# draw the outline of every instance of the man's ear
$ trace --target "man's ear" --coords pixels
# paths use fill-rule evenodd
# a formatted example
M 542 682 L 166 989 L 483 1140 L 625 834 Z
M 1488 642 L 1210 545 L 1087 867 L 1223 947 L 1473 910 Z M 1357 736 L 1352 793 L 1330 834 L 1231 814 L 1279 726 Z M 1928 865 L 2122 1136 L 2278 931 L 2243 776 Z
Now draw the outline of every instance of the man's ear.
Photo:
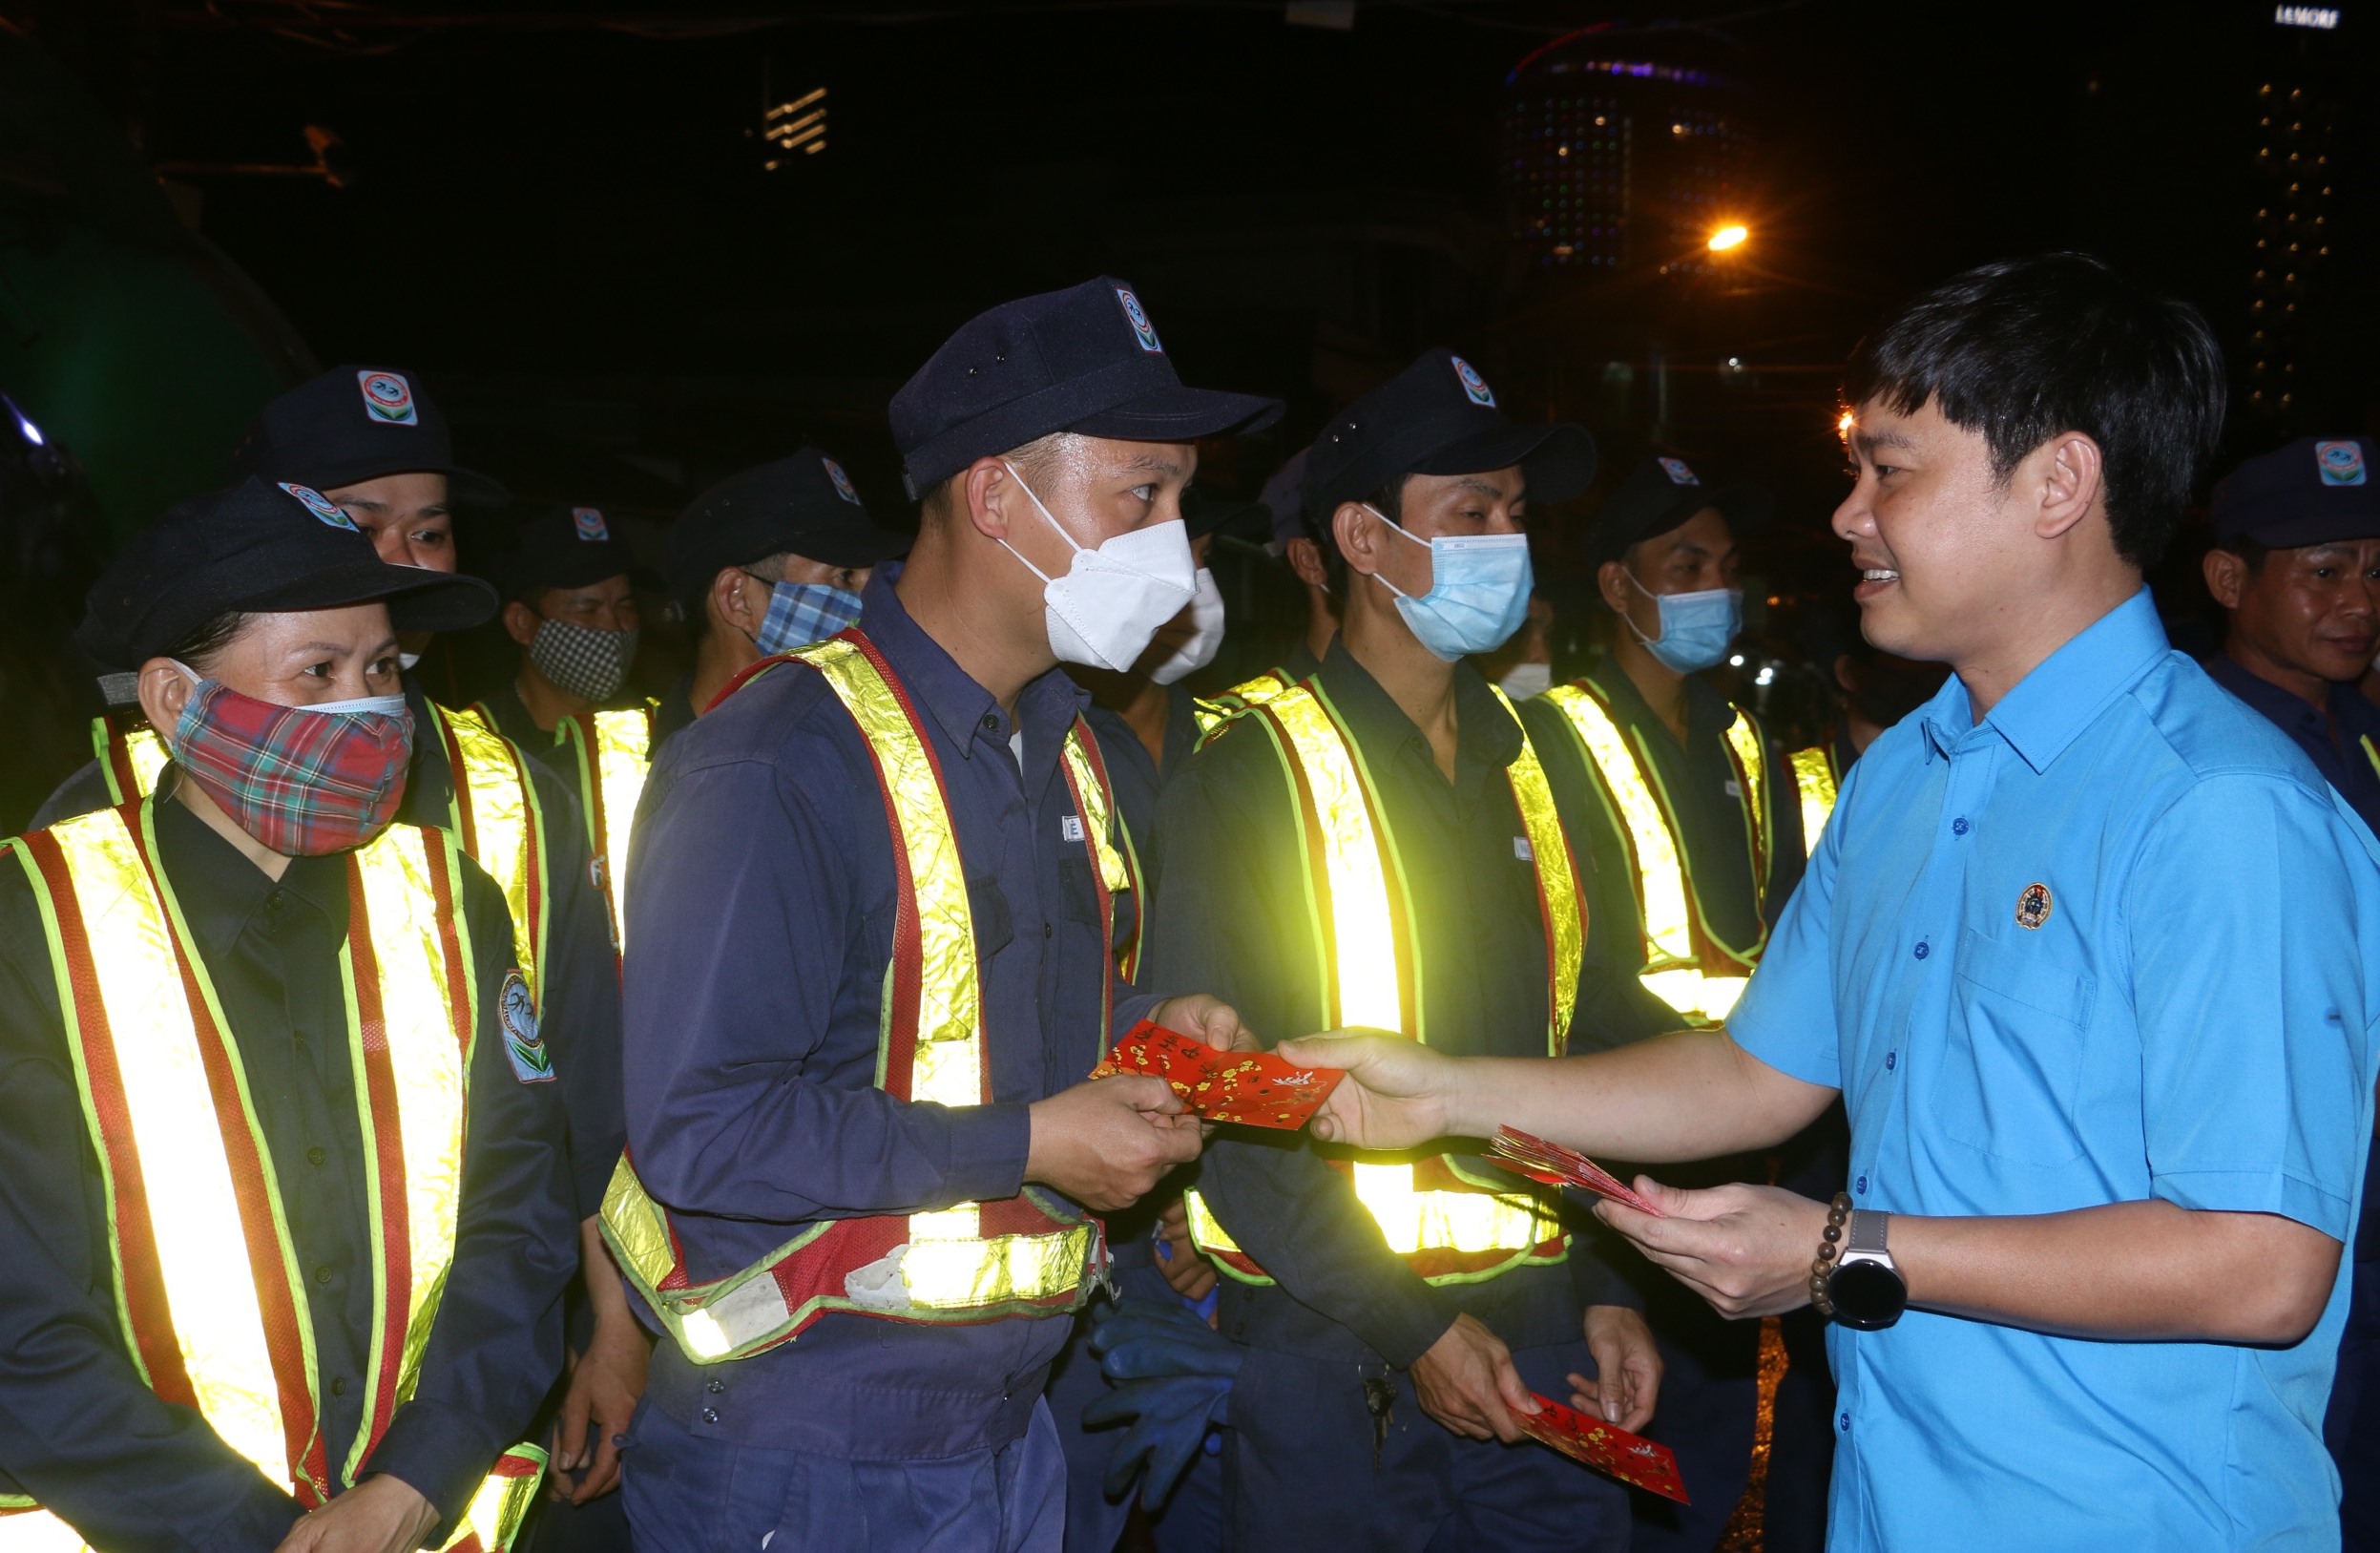
M 989 455 L 977 460 L 958 476 L 953 491 L 956 503 L 972 528 L 986 539 L 1008 540 L 1017 515 L 1013 505 L 1024 498 L 1004 460 Z
M 506 604 L 501 617 L 506 631 L 515 642 L 523 646 L 529 645 L 537 634 L 542 624 L 542 618 L 522 601 L 514 600 Z
M 1385 521 L 1363 503 L 1350 501 L 1339 504 L 1332 515 L 1331 535 L 1351 572 L 1367 576 L 1376 575 L 1380 567 L 1382 547 L 1386 538 Z M 1322 560 L 1318 550 L 1315 558 L 1318 568 Z
M 1598 566 L 1596 574 L 1598 594 L 1610 611 L 1624 618 L 1628 615 L 1631 589 L 1625 561 L 1615 559 L 1605 561 Z
M 2203 572 L 2211 596 L 2226 611 L 2240 608 L 2249 576 L 2247 562 L 2244 556 L 2221 548 L 2208 551 L 2203 561 Z
M 1312 538 L 1300 536 L 1289 539 L 1284 546 L 1284 555 L 1294 575 L 1306 586 L 1327 588 L 1327 574 L 1320 546 Z
M 757 606 L 746 584 L 753 579 L 741 567 L 724 567 L 715 575 L 706 596 L 706 606 L 712 613 L 712 623 L 733 629 L 748 637 L 757 636 L 765 606 Z
M 2047 539 L 2061 538 L 2088 516 L 2095 507 L 2103 507 L 2104 478 L 2102 451 L 2093 438 L 2077 430 L 2056 435 L 2027 459 L 2037 484 L 2039 506 L 2034 524 L 2037 536 Z
M 166 658 L 153 658 L 142 664 L 136 675 L 136 695 L 142 713 L 150 724 L 169 745 L 194 686 L 181 669 Z
M 1860 666 L 1857 660 L 1849 653 L 1837 655 L 1831 666 L 1832 677 L 1839 690 L 1847 696 L 1856 695 L 1860 689 Z

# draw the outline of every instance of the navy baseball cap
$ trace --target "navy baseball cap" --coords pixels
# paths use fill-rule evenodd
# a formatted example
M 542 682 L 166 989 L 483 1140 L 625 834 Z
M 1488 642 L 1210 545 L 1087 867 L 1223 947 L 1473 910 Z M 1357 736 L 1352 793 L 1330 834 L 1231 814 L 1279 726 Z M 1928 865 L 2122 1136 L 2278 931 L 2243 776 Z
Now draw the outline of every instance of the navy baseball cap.
M 633 549 L 597 508 L 583 506 L 544 510 L 523 523 L 515 535 L 512 550 L 501 572 L 506 593 L 515 597 L 533 590 L 580 588 L 637 570 Z
M 127 540 L 87 597 L 86 616 L 74 639 L 104 668 L 121 671 L 170 652 L 199 627 L 228 613 L 303 611 L 386 598 L 396 629 L 435 632 L 462 630 L 492 617 L 498 600 L 491 586 L 479 578 L 382 562 L 371 540 L 335 505 L 312 489 L 293 482 L 274 485 L 251 477 L 227 489 L 181 502 Z
M 1366 499 L 1400 476 L 1414 473 L 1447 475 L 1483 472 L 1522 466 L 1532 501 L 1558 501 L 1582 493 L 1593 479 L 1597 456 L 1592 437 L 1576 423 L 1515 424 L 1500 410 L 1492 388 L 1472 365 L 1449 349 L 1428 349 L 1401 373 L 1351 404 L 1326 427 L 1308 451 L 1303 477 L 1305 513 L 1325 525 L 1342 502 Z
M 1604 504 L 1587 536 L 1588 562 L 1592 567 L 1619 558 L 1633 544 L 1678 529 L 1705 508 L 1717 508 L 1737 536 L 1764 524 L 1773 512 L 1774 496 L 1761 488 L 1743 483 L 1707 484 L 1694 467 L 1679 457 L 1658 456 L 1643 460 Z
M 1284 553 L 1288 540 L 1309 536 L 1303 519 L 1305 471 L 1310 448 L 1301 448 L 1270 475 L 1260 492 L 1259 499 L 1270 512 L 1272 524 L 1269 548 L 1276 556 Z
M 2379 448 L 2370 437 L 2318 439 L 2307 436 L 2243 463 L 2213 490 L 2210 513 L 2218 542 L 2244 536 L 2274 549 L 2292 549 L 2335 541 L 2380 536 L 2380 479 L 2373 474 Z
M 1075 286 L 1001 304 L 964 324 L 893 396 L 888 412 L 893 438 L 903 457 L 905 486 L 914 500 L 983 456 L 1000 454 L 1056 431 L 1107 438 L 1180 443 L 1263 428 L 1280 416 L 1282 403 L 1259 396 L 1188 388 L 1181 384 L 1144 308 L 1129 283 L 1103 276 Z
M 670 531 L 667 579 L 671 595 L 693 610 L 720 571 L 785 553 L 835 567 L 871 567 L 906 555 L 912 536 L 876 525 L 844 466 L 821 450 L 807 446 L 785 458 L 739 472 L 706 490 L 683 510 Z
M 1195 485 L 1183 493 L 1180 505 L 1187 536 L 1193 540 L 1211 535 L 1226 535 L 1262 545 L 1269 536 L 1274 523 L 1270 509 L 1263 502 L 1230 496 Z
M 491 477 L 456 465 L 449 423 L 415 375 L 402 369 L 349 364 L 332 369 L 271 400 L 252 421 L 227 459 L 227 479 L 255 476 L 270 482 L 291 482 L 324 491 L 387 475 L 407 472 L 434 472 L 446 475 L 452 500 L 470 505 L 503 506 L 511 500 L 504 488 Z

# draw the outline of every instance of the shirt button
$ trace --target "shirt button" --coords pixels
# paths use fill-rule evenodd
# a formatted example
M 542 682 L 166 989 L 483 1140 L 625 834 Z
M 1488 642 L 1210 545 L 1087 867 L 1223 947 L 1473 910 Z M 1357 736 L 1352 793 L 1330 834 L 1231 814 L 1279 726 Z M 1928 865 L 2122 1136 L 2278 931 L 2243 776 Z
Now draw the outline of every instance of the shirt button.
M 317 1166 L 324 1165 L 326 1159 L 326 1150 L 320 1146 L 307 1148 L 305 1156 L 307 1162 L 310 1165 Z
M 1914 947 L 1913 954 L 1917 959 L 1922 960 L 1928 957 L 1931 952 L 1929 942 L 1921 941 Z
M 1972 827 L 1970 822 L 1964 817 L 1955 818 L 1952 828 L 1955 835 L 1964 836 L 1971 830 Z
M 1044 935 L 1045 941 L 1054 937 L 1054 926 L 1046 921 L 1044 924 Z
M 723 1394 L 725 1388 L 722 1380 L 713 1379 L 707 1383 L 706 1390 L 709 1394 L 716 1395 Z
M 332 1280 L 334 1276 L 333 1269 L 327 1265 L 317 1268 L 314 1272 L 315 1281 L 320 1285 L 327 1286 Z
M 1889 1072 L 1897 1066 L 1897 1051 L 1889 1052 L 1885 1065 Z
M 986 713 L 982 720 L 981 725 L 983 729 L 989 732 L 996 732 L 998 727 L 998 719 L 995 713 Z
M 1838 1418 L 1838 1427 L 1841 1432 L 1848 1433 L 1850 1426 L 1850 1418 L 1848 1412 L 1843 1412 Z
M 285 908 L 285 896 L 282 891 L 276 889 L 267 895 L 265 903 L 268 912 L 277 913 Z
M 701 1411 L 701 1417 L 704 1422 L 715 1424 L 720 1420 L 720 1415 L 716 1408 L 706 1407 Z
M 1861 1195 L 1865 1195 L 1868 1189 L 1868 1178 L 1863 1174 L 1856 1178 L 1854 1186 L 1855 1192 Z
M 345 1393 L 347 1384 L 344 1377 L 336 1377 L 331 1381 L 330 1390 L 334 1396 L 343 1396 Z

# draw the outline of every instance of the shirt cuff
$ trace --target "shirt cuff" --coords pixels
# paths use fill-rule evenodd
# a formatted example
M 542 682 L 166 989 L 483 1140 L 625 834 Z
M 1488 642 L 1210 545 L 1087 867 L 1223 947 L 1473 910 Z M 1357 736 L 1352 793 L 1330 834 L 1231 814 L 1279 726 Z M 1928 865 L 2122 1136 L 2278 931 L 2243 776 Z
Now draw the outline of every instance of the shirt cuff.
M 1394 1368 L 1409 1369 L 1451 1328 L 1461 1312 L 1454 1301 L 1439 1290 L 1415 1278 L 1387 1280 L 1366 1304 L 1344 1312 L 1327 1312 Z
M 1016 1102 L 950 1108 L 946 1185 L 952 1202 L 995 1202 L 1016 1197 L 1022 1190 L 1031 1140 L 1029 1106 Z
M 504 1446 L 489 1440 L 482 1418 L 437 1403 L 414 1400 L 400 1407 L 358 1476 L 384 1475 L 398 1479 L 424 1496 L 441 1518 L 431 1545 L 441 1545 L 452 1535 Z
M 2236 1169 L 2213 1168 L 2158 1172 L 2152 1177 L 2152 1195 L 2189 1209 L 2206 1211 L 2259 1212 L 2287 1217 L 2345 1244 L 2350 1237 L 2352 1220 L 2350 1200 L 2295 1176 L 2268 1168 L 2244 1167 Z
M 260 1478 L 256 1489 L 233 1512 L 221 1518 L 215 1525 L 193 1535 L 188 1544 L 201 1553 L 255 1553 L 255 1549 L 278 1547 L 305 1513 L 291 1497 L 271 1487 Z

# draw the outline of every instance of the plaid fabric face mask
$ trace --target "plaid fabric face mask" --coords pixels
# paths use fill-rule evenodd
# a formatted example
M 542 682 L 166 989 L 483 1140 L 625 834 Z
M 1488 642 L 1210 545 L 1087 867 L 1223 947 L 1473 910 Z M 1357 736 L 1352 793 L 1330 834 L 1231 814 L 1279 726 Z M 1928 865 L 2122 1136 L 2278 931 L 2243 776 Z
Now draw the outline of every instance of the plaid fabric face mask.
M 293 707 L 249 697 L 184 669 L 196 685 L 177 721 L 172 753 L 177 764 L 249 834 L 271 850 L 288 856 L 315 856 L 349 850 L 375 836 L 394 818 L 406 789 L 413 732 L 412 716 L 402 695 L 362 698 Z
M 827 639 L 859 621 L 863 608 L 862 596 L 826 584 L 778 581 L 772 584 L 770 603 L 755 641 L 764 658 Z
M 557 689 L 583 702 L 597 703 L 610 700 L 624 682 L 639 644 L 638 629 L 607 630 L 549 618 L 544 619 L 529 647 L 532 663 Z

